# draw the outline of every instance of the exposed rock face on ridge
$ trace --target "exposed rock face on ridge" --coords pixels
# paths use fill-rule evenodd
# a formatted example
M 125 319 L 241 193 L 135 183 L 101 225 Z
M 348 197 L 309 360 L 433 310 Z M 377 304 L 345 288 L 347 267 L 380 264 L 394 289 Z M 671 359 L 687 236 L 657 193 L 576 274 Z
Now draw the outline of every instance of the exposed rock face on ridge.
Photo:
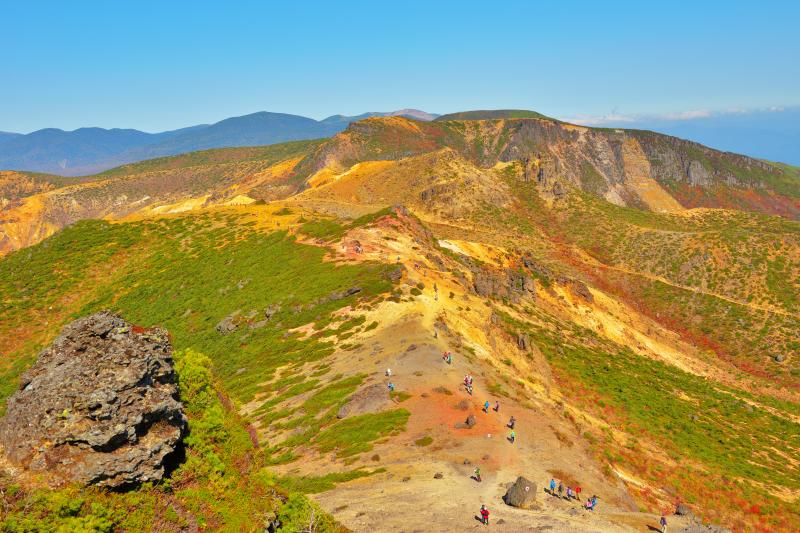
M 169 339 L 166 331 L 160 329 L 144 330 L 133 326 L 111 312 L 102 312 L 76 320 L 67 326 L 51 346 L 41 352 L 35 365 L 22 376 L 20 388 L 8 401 L 7 415 L 0 421 L 0 442 L 10 463 L 34 474 L 41 473 L 47 482 L 56 485 L 72 482 L 110 487 L 117 487 L 160 479 L 164 476 L 165 460 L 180 446 L 186 423 L 182 405 L 179 401 Z

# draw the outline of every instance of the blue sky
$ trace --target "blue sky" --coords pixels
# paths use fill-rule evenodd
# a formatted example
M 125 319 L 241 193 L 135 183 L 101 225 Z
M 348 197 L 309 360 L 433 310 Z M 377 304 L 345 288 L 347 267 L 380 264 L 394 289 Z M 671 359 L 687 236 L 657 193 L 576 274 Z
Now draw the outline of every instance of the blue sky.
M 103 1 L 49 2 L 0 0 L 0 130 L 26 132 L 48 126 L 72 129 L 83 126 L 130 127 L 154 132 L 262 110 L 289 112 L 314 117 L 413 107 L 440 113 L 479 108 L 527 108 L 558 117 L 629 116 L 800 105 L 800 2 L 591 2 L 379 2 L 255 2 Z

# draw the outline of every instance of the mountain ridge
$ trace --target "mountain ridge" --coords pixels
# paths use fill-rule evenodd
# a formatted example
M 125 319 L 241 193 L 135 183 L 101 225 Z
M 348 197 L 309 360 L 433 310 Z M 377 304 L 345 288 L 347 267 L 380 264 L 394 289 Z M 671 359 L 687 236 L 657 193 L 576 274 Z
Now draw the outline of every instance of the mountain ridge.
M 212 124 L 203 124 L 150 134 L 136 129 L 84 127 L 69 131 L 48 127 L 28 134 L 0 133 L 0 169 L 50 173 L 69 176 L 94 174 L 126 163 L 206 149 L 239 146 L 257 146 L 289 141 L 328 137 L 345 128 L 350 122 L 371 116 L 387 116 L 402 114 L 422 119 L 436 116 L 418 110 L 406 109 L 392 112 L 373 112 L 353 117 L 333 116 L 320 121 L 296 115 L 263 111 L 225 119 Z

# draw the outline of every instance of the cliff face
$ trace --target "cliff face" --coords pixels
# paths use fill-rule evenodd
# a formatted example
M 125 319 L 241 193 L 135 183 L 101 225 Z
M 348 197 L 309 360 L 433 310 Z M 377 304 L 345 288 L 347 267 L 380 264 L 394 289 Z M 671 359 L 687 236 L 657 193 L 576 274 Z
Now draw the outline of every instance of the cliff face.
M 518 162 L 523 166 L 525 179 L 536 181 L 545 191 L 556 197 L 566 194 L 570 188 L 600 196 L 616 204 L 658 211 L 671 211 L 696 207 L 728 207 L 780 215 L 795 219 L 800 218 L 800 179 L 789 169 L 736 154 L 720 152 L 692 142 L 646 131 L 586 128 L 543 118 L 494 119 L 490 120 L 448 120 L 424 123 L 394 117 L 369 119 L 352 125 L 345 131 L 322 145 L 300 165 L 300 173 L 311 174 L 327 167 L 342 171 L 356 163 L 368 160 L 396 160 L 448 147 L 477 166 L 487 168 L 499 163 Z

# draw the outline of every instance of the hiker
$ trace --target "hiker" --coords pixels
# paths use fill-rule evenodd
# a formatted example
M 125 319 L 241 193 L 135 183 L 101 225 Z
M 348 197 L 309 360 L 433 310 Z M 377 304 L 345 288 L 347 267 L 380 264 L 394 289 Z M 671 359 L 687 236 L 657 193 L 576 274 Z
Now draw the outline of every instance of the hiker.
M 453 360 L 452 353 L 448 351 L 446 360 L 447 364 L 452 364 Z
M 563 490 L 564 488 L 562 482 L 559 482 L 558 487 L 558 491 L 559 497 L 563 497 Z
M 515 437 L 516 435 L 514 430 L 510 431 L 509 440 L 512 444 L 515 442 Z
M 598 498 L 597 497 L 596 495 L 593 495 L 591 499 L 592 509 L 593 509 L 596 507 Z
M 551 478 L 550 484 L 550 491 L 551 495 L 555 496 L 556 482 L 555 480 Z
M 395 390 L 395 385 L 390 381 L 388 384 L 388 388 L 390 392 L 394 392 Z
M 665 516 L 662 515 L 660 519 L 661 533 L 666 533 L 667 529 L 667 521 L 665 517 Z
M 476 466 L 474 470 L 473 474 L 476 480 L 476 481 L 480 482 L 482 481 L 481 476 L 480 467 L 478 466 Z
M 483 506 L 482 504 L 480 511 L 482 523 L 485 525 L 489 525 L 489 511 L 484 504 Z
M 471 384 L 467 384 L 469 385 L 466 385 L 466 390 L 470 396 L 471 395 L 473 394 L 473 389 Z
M 513 416 L 512 415 L 507 425 L 507 427 L 508 427 L 513 430 L 515 426 L 515 417 Z
M 483 407 L 483 411 L 487 414 L 490 407 L 490 403 L 487 399 L 487 402 L 486 400 Z
M 580 500 L 580 496 L 581 490 L 582 490 L 580 486 L 576 486 L 575 491 L 575 500 L 576 498 L 579 502 Z
M 566 498 L 569 500 L 573 499 L 572 498 L 572 488 L 568 486 L 566 489 Z
M 495 412 L 499 412 L 500 404 L 499 406 L 499 401 L 496 401 L 493 409 Z
M 586 510 L 593 511 L 593 508 L 594 506 L 591 499 L 587 499 L 585 506 L 584 506 Z
M 385 374 L 386 377 L 391 377 L 392 373 L 391 369 L 389 368 L 387 368 Z

